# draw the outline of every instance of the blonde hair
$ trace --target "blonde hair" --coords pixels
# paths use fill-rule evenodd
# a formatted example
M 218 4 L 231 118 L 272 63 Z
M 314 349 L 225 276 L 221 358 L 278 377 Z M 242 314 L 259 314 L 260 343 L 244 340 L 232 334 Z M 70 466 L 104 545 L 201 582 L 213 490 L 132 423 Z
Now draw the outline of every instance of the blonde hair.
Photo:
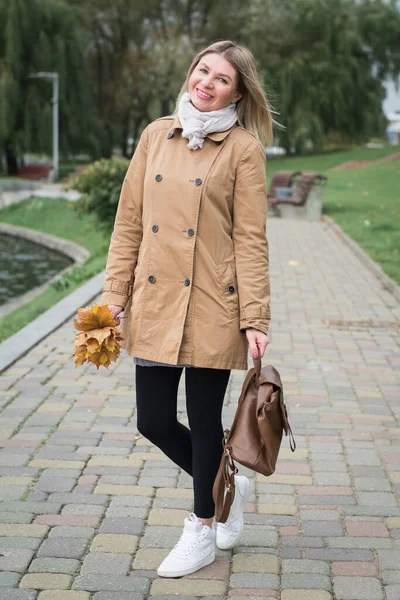
M 188 91 L 188 81 L 195 68 L 205 55 L 211 53 L 216 53 L 221 55 L 229 61 L 238 73 L 238 82 L 237 91 L 242 94 L 241 99 L 236 102 L 239 124 L 258 138 L 264 144 L 272 145 L 273 135 L 273 127 L 272 108 L 264 93 L 258 74 L 254 57 L 250 50 L 246 46 L 230 41 L 220 41 L 212 44 L 197 54 L 189 68 L 185 81 L 180 91 L 175 108 L 174 115 L 178 112 L 179 101 L 184 93 Z

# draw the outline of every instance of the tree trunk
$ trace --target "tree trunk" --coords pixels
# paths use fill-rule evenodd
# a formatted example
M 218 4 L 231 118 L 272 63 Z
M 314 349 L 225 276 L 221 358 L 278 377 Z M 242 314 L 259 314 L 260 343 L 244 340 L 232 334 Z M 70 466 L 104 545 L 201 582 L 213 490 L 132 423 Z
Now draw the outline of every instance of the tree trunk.
M 17 158 L 14 152 L 14 150 L 11 143 L 6 143 L 5 148 L 6 163 L 7 167 L 7 172 L 8 176 L 14 176 L 18 175 L 18 171 L 19 171 L 18 165 Z
M 130 117 L 129 112 L 128 112 L 123 120 L 122 125 L 121 147 L 122 156 L 126 158 L 129 158 L 128 148 L 129 126 Z

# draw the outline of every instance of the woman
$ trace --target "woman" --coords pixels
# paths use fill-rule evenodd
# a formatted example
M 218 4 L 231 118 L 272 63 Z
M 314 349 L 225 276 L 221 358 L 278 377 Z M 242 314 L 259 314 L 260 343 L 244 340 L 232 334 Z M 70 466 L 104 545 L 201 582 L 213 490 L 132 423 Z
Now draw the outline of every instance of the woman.
M 158 569 L 159 576 L 176 577 L 195 572 L 215 560 L 215 545 L 226 550 L 236 545 L 243 531 L 243 509 L 251 487 L 246 477 L 236 477 L 236 496 L 226 524 L 213 524 L 214 507 L 212 489 L 221 456 L 223 434 L 221 412 L 231 369 L 246 369 L 248 345 L 253 357 L 262 356 L 268 343 L 269 305 L 268 245 L 265 233 L 266 219 L 265 139 L 271 139 L 272 121 L 270 109 L 261 89 L 253 56 L 247 48 L 227 40 L 212 45 L 195 56 L 178 99 L 175 114 L 152 122 L 143 133 L 124 180 L 109 251 L 103 300 L 117 318 L 124 309 L 122 324 L 125 347 L 136 363 L 137 429 L 194 478 L 194 512 L 187 517 L 181 539 Z M 189 429 L 177 421 L 177 390 L 184 366 Z

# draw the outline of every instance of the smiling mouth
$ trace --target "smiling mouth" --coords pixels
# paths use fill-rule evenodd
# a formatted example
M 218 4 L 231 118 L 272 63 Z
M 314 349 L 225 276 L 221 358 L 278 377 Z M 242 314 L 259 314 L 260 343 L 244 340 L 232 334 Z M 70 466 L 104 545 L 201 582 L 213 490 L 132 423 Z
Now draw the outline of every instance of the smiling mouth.
M 198 88 L 196 88 L 197 93 L 203 98 L 206 99 L 210 99 L 214 97 L 204 92 Z

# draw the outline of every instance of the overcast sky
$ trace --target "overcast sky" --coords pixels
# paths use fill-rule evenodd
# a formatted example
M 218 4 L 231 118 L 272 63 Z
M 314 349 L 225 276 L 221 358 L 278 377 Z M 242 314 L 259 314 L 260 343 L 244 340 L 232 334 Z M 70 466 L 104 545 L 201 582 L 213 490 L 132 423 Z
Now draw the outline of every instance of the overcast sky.
M 386 115 L 387 115 L 396 111 L 400 111 L 400 84 L 397 92 L 395 88 L 394 82 L 391 81 L 386 84 L 387 94 L 385 101 L 383 103 L 383 109 Z M 400 78 L 399 81 L 400 83 Z

